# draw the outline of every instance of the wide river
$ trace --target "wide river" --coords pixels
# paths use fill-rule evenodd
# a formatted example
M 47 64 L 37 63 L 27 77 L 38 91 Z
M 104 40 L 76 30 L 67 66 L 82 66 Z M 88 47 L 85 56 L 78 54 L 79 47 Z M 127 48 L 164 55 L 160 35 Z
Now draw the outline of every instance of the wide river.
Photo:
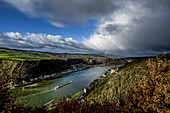
M 98 77 L 102 75 L 103 75 L 103 73 L 112 67 L 115 67 L 113 66 L 105 66 L 103 67 L 96 67 L 85 70 L 72 73 L 57 79 L 51 80 L 43 81 L 39 83 L 35 86 L 26 88 L 20 88 L 20 91 L 19 89 L 18 94 L 16 102 L 22 103 L 25 102 L 25 105 L 28 106 L 35 106 L 39 107 L 43 105 L 53 99 L 55 100 L 52 102 L 59 102 L 60 100 L 72 95 L 73 95 L 82 90 L 87 86 L 94 80 Z M 55 90 L 54 88 L 59 85 L 68 83 L 69 81 L 73 81 L 72 83 L 68 85 L 61 88 Z

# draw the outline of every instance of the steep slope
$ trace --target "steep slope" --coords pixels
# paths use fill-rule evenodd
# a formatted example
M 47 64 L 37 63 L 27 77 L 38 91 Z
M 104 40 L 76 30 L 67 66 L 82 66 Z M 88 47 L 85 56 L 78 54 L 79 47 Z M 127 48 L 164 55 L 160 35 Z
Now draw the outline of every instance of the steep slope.
M 10 75 L 14 78 L 19 79 L 28 79 L 32 77 L 37 77 L 41 75 L 51 74 L 59 72 L 64 70 L 70 67 L 71 66 L 71 62 L 69 62 L 62 60 L 46 60 L 30 61 L 26 61 L 10 60 L 2 60 L 1 58 L 0 63 L 0 75 L 3 75 L 5 72 L 5 75 Z
M 12 76 L 13 79 L 22 80 L 20 79 L 29 80 L 27 79 L 38 77 L 38 76 L 52 74 L 60 72 L 65 70 L 72 67 L 71 66 L 71 65 L 76 64 L 85 63 L 85 64 L 89 63 L 93 65 L 94 64 L 105 64 L 105 62 L 107 62 L 108 58 L 106 58 L 102 61 L 104 62 L 99 62 L 94 59 L 94 60 L 92 59 L 94 62 L 87 61 L 83 59 L 73 59 L 61 60 L 57 59 L 53 60 L 23 60 L 25 61 L 19 60 L 1 59 L 0 60 L 0 76 L 4 75 L 8 75 Z M 122 59 L 113 59 L 111 63 L 107 63 L 108 64 L 122 64 L 126 63 L 126 61 Z
M 143 74 L 144 70 L 148 70 L 148 65 L 147 67 L 148 60 L 146 59 L 144 60 L 138 60 L 126 65 L 120 69 L 117 73 L 111 74 L 108 75 L 98 82 L 93 91 L 87 96 L 86 97 L 87 102 L 93 103 L 98 102 L 96 103 L 112 102 L 116 99 L 123 100 L 121 101 L 125 100 L 127 93 L 127 92 L 130 88 L 134 86 L 134 84 L 138 82 L 143 76 Z M 164 55 L 166 56 L 161 56 L 162 59 L 166 58 L 169 59 L 169 55 Z
M 134 61 L 134 62 L 127 65 L 123 67 L 117 73 L 111 74 L 108 75 L 101 80 L 99 82 L 91 93 L 86 97 L 87 101 L 91 102 L 94 101 L 99 103 L 103 103 L 103 102 L 107 101 L 111 102 L 118 98 L 120 98 L 120 96 L 124 98 L 126 94 L 125 94 L 127 90 L 130 86 L 135 84 L 142 75 L 140 73 L 142 68 L 147 68 L 145 67 L 146 63 L 146 60 L 142 60 L 138 61 Z

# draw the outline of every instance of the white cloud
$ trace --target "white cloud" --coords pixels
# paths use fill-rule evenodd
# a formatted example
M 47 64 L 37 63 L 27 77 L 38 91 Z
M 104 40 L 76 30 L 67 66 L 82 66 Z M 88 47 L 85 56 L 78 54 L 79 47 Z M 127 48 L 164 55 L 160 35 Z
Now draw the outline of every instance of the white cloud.
M 44 50 L 54 52 L 59 52 L 76 53 L 86 53 L 94 51 L 86 46 L 80 42 L 78 42 L 70 37 L 68 38 L 63 38 L 59 35 L 41 34 L 42 33 L 37 34 L 33 33 L 27 33 L 24 35 L 19 34 L 21 33 L 15 32 L 9 32 L 2 34 L 1 32 L 0 37 L 0 47 L 4 47 L 15 48 L 29 49 L 36 50 L 36 49 L 40 50 Z

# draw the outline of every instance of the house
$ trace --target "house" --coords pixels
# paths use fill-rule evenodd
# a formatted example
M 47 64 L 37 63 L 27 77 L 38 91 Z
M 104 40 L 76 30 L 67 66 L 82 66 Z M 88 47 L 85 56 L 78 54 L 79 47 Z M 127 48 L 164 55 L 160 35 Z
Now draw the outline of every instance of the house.
M 27 84 L 27 82 L 23 80 L 22 82 L 23 84 Z
M 39 80 L 37 79 L 39 78 L 35 78 L 35 81 Z
M 86 94 L 87 93 L 87 89 L 85 87 L 84 89 L 84 93 Z
M 118 71 L 120 69 L 117 67 L 115 68 L 111 68 L 110 73 L 114 73 Z
M 35 80 L 32 78 L 29 80 L 32 82 Z

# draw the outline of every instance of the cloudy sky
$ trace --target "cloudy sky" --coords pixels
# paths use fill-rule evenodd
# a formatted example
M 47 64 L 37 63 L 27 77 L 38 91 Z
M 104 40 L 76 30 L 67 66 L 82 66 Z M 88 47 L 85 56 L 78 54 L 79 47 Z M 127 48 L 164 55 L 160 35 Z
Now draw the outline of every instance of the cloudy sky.
M 73 53 L 92 53 L 103 54 L 105 53 L 114 55 L 127 56 L 135 56 L 156 55 L 166 51 L 166 52 L 170 52 L 170 0 L 0 0 L 0 47 L 4 47 L 34 50 L 46 51 L 60 53 L 64 52 Z

